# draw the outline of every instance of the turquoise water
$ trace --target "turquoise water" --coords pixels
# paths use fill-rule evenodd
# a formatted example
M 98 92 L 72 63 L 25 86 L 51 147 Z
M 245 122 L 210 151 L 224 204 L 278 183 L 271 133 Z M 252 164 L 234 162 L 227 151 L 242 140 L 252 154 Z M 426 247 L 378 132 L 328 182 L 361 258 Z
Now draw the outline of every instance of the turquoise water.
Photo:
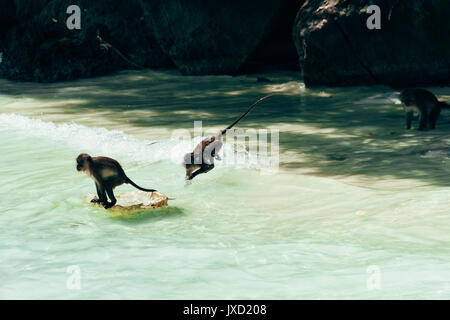
M 444 112 L 434 132 L 403 131 L 403 111 L 395 102 L 396 92 L 384 87 L 306 89 L 295 74 L 263 74 L 273 82 L 257 84 L 255 76 L 183 77 L 174 72 L 141 71 L 57 84 L 16 83 L 0 79 L 0 298 L 113 299 L 183 299 L 267 298 L 274 299 L 389 299 L 450 298 L 450 199 L 450 114 Z M 186 129 L 193 133 L 193 120 L 202 120 L 204 129 L 219 129 L 228 125 L 253 101 L 269 92 L 278 94 L 259 106 L 240 124 L 240 128 L 279 130 L 279 171 L 266 172 L 266 157 L 254 151 L 246 151 L 243 144 L 226 143 L 222 160 L 210 174 L 198 176 L 189 186 L 184 183 L 184 170 L 180 164 L 183 154 L 191 148 L 191 143 L 172 138 L 175 129 Z M 169 208 L 138 214 L 134 219 L 113 218 L 107 211 L 89 206 L 83 198 L 95 192 L 94 183 L 86 176 L 76 172 L 74 159 L 80 152 L 113 157 L 120 161 L 128 175 L 140 185 L 156 188 L 177 200 L 170 201 Z M 67 287 L 70 266 L 79 268 L 80 289 Z M 227 164 L 226 156 L 236 148 L 246 161 Z M 449 102 L 450 91 L 440 88 L 429 88 Z M 134 190 L 126 184 L 116 189 L 118 194 Z M 195 142 L 202 137 L 193 135 Z

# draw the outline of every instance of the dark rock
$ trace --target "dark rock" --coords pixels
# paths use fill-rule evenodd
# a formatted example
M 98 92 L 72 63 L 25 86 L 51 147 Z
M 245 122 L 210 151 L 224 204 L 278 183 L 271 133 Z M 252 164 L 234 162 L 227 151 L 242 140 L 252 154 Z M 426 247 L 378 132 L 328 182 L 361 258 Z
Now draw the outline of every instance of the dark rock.
M 130 60 L 139 65 L 154 68 L 162 68 L 174 66 L 169 57 L 162 52 L 154 36 L 153 25 L 148 15 L 145 4 L 142 0 L 112 1 L 50 0 L 14 0 L 14 9 L 8 6 L 12 18 L 7 23 L 2 20 L 1 25 L 5 24 L 0 35 L 0 49 L 4 54 L 3 63 L 0 64 L 0 76 L 16 80 L 37 81 L 46 82 L 71 79 L 105 74 L 117 70 L 134 68 L 110 48 L 103 46 L 97 38 L 98 33 L 105 40 Z M 72 4 L 79 5 L 82 11 L 81 18 L 81 30 L 70 30 L 66 27 L 67 7 Z M 13 1 L 5 0 L 0 3 L 4 3 Z
M 399 87 L 446 84 L 450 83 L 450 43 L 448 39 L 450 32 L 450 0 L 413 0 L 409 1 L 391 0 L 364 1 L 360 0 L 307 0 L 298 13 L 293 30 L 295 43 L 299 57 L 299 62 L 306 86 L 331 85 L 335 86 L 373 84 L 381 84 Z M 369 4 L 377 4 L 381 9 L 381 30 L 369 30 L 366 26 L 367 17 L 366 9 Z
M 180 71 L 184 74 L 236 74 L 241 66 L 256 49 L 259 44 L 279 17 L 280 10 L 286 1 L 270 0 L 249 1 L 235 0 L 220 1 L 216 0 L 158 0 L 153 2 L 149 9 L 153 19 L 157 38 L 164 52 L 168 54 Z
M 271 80 L 265 77 L 257 77 L 257 82 L 270 82 Z
M 15 11 L 16 13 L 15 3 L 12 1 L 8 1 L 2 0 L 4 1 L 0 1 L 0 37 L 4 36 L 5 32 L 9 29 L 16 23 L 15 18 Z
M 297 13 L 303 4 L 304 0 L 283 0 L 278 12 L 268 32 L 252 53 L 240 68 L 239 73 L 264 72 L 264 71 L 271 72 L 282 70 L 299 71 L 298 56 L 292 37 L 292 27 Z
M 140 66 L 152 68 L 178 67 L 183 74 L 237 74 L 247 60 L 249 66 L 259 68 L 269 65 L 290 64 L 297 59 L 290 32 L 295 15 L 303 0 L 220 1 L 216 0 L 131 0 L 124 1 L 54 0 L 0 0 L 0 50 L 3 54 L 3 61 L 0 65 L 0 77 L 19 80 L 48 82 L 100 75 L 117 70 L 133 68 Z M 79 5 L 82 11 L 81 30 L 67 30 L 67 7 L 72 4 Z M 104 41 L 98 39 L 98 33 Z

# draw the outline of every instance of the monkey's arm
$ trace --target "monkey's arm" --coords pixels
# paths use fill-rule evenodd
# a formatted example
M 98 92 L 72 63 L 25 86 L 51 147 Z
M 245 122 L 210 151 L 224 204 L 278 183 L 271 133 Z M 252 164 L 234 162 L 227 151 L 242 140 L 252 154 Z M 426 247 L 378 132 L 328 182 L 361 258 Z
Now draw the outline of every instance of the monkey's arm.
M 90 201 L 93 203 L 106 203 L 107 201 L 106 195 L 104 187 L 100 185 L 97 183 L 95 183 L 98 197 L 98 199 L 95 198 Z

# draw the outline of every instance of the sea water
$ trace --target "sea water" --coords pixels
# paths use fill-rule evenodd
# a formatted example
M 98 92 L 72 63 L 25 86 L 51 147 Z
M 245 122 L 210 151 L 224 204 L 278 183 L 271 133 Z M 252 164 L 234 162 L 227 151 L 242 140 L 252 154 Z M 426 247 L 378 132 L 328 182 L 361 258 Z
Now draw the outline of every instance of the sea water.
M 185 77 L 175 72 L 133 71 L 105 77 L 53 84 L 17 83 L 0 79 L 0 299 L 239 299 L 391 299 L 450 298 L 450 144 L 450 114 L 443 112 L 435 131 L 404 131 L 404 114 L 396 99 L 398 92 L 384 87 L 332 88 L 307 89 L 295 73 L 262 74 L 272 82 L 257 83 L 258 75 Z M 221 130 L 235 120 L 253 101 L 269 93 L 276 94 L 259 105 L 239 124 L 239 128 L 279 132 L 279 168 L 267 172 L 263 156 L 242 145 L 226 142 L 224 150 L 240 150 L 246 154 L 245 161 L 235 164 L 225 161 L 230 152 L 223 154 L 215 169 L 185 184 L 182 158 L 203 135 L 194 135 L 194 121 L 202 121 L 203 129 Z M 113 157 L 120 162 L 131 179 L 144 187 L 157 189 L 173 198 L 167 208 L 142 213 L 127 219 L 114 218 L 105 210 L 88 205 L 84 197 L 96 193 L 92 179 L 75 171 L 75 157 L 82 152 Z M 192 141 L 174 138 L 174 132 L 181 129 L 192 133 Z M 428 88 L 449 102 L 449 91 L 441 88 Z M 116 188 L 117 194 L 134 190 L 129 184 Z

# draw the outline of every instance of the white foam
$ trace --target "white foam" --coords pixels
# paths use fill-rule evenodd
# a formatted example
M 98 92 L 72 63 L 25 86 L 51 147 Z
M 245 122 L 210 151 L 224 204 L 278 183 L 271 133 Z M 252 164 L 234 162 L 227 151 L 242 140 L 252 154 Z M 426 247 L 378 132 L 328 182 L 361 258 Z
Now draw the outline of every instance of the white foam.
M 195 146 L 206 137 L 198 137 L 188 140 L 175 139 L 155 140 L 138 139 L 119 130 L 108 130 L 104 128 L 94 128 L 74 123 L 65 123 L 57 124 L 16 114 L 0 114 L 0 130 L 14 131 L 19 132 L 21 136 L 43 138 L 65 147 L 72 149 L 77 153 L 85 152 L 94 155 L 106 155 L 114 158 L 143 163 L 151 163 L 163 161 L 181 164 L 184 154 L 192 151 Z M 270 158 L 246 151 L 243 145 L 225 143 L 219 155 L 223 159 L 226 155 L 228 160 L 215 162 L 218 167 L 255 168 L 257 169 L 268 167 L 271 163 Z M 232 161 L 228 158 L 232 155 Z

